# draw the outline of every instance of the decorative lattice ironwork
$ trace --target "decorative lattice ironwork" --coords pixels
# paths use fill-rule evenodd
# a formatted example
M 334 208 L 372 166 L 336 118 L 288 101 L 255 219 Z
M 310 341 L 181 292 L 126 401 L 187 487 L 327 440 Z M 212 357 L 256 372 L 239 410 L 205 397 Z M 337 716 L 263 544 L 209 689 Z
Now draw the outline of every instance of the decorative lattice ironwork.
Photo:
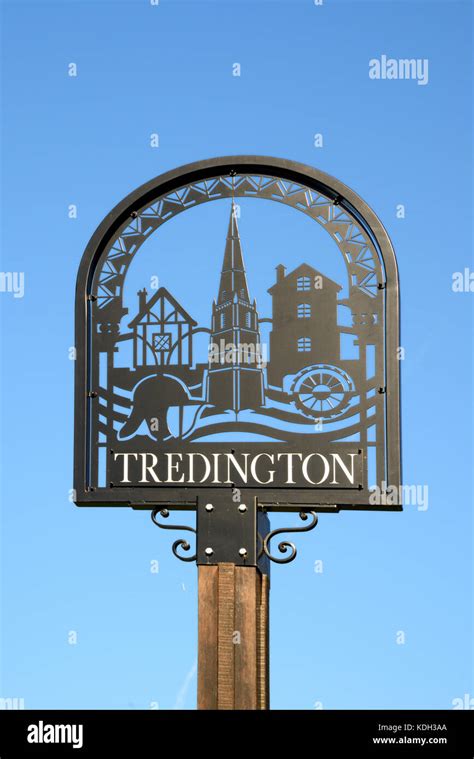
M 303 212 L 323 226 L 339 247 L 344 258 L 354 287 L 370 297 L 374 298 L 383 281 L 380 263 L 374 245 L 364 230 L 337 202 L 303 185 L 278 178 L 259 175 L 228 175 L 186 185 L 164 196 L 138 212 L 112 243 L 99 271 L 96 282 L 98 309 L 103 310 L 117 305 L 128 268 L 143 243 L 163 224 L 178 214 L 200 204 L 223 198 L 246 197 L 265 199 L 279 202 Z

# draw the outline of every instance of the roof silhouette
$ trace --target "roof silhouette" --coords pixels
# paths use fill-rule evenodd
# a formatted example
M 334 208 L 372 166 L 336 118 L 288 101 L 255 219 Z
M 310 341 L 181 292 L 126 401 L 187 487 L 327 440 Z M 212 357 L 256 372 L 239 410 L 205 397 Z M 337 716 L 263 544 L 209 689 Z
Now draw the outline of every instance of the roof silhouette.
M 343 287 L 307 263 L 303 262 L 280 280 L 276 282 L 266 291 L 271 294 L 278 288 L 288 283 L 287 280 L 291 277 L 300 273 L 305 275 L 308 271 L 315 276 L 320 276 L 323 280 L 323 282 L 328 283 L 331 287 L 336 288 L 339 292 Z M 282 267 L 282 264 L 278 265 Z
M 160 287 L 129 324 L 128 327 L 133 327 L 140 323 L 145 316 L 151 309 L 158 299 L 163 297 L 169 301 L 180 314 L 184 317 L 186 321 L 196 327 L 197 323 L 186 311 L 171 294 L 166 288 Z

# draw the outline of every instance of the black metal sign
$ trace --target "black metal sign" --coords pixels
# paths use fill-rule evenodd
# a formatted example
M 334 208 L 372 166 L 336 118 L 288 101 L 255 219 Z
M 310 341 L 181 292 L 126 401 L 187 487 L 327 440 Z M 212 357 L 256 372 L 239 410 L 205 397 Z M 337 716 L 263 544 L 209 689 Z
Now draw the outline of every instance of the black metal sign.
M 400 508 L 393 495 L 389 505 L 370 503 L 370 488 L 375 485 L 382 491 L 400 485 L 398 277 L 394 251 L 383 227 L 371 209 L 344 184 L 310 167 L 280 159 L 243 156 L 213 159 L 185 166 L 155 179 L 129 195 L 104 219 L 86 248 L 79 271 L 76 296 L 76 347 L 75 492 L 78 505 L 126 505 L 154 509 L 158 506 L 194 508 L 199 493 L 218 491 L 246 493 L 268 509 Z M 227 219 L 219 252 L 196 260 L 192 244 L 179 253 L 184 277 L 195 274 L 215 284 L 212 297 L 203 303 L 203 288 L 173 288 L 159 272 L 154 289 L 141 282 L 132 300 L 125 300 L 130 273 L 144 243 L 177 215 L 215 201 L 225 201 Z M 327 275 L 316 254 L 288 263 L 285 250 L 274 250 L 274 260 L 266 275 L 252 282 L 246 267 L 246 241 L 243 223 L 239 225 L 239 201 L 274 201 L 307 216 L 328 233 L 335 256 L 342 256 L 345 274 L 337 281 Z M 268 312 L 259 308 L 263 292 L 271 306 Z

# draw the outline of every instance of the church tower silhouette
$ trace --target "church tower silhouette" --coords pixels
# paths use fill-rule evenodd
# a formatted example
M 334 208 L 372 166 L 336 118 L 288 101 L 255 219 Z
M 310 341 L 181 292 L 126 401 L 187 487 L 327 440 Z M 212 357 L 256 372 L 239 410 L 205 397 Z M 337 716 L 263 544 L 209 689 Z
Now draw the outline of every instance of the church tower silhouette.
M 207 401 L 220 409 L 236 411 L 258 408 L 264 404 L 263 370 L 261 366 L 261 346 L 256 301 L 251 302 L 249 294 L 236 216 L 236 205 L 232 203 L 217 302 L 213 300 L 207 391 Z

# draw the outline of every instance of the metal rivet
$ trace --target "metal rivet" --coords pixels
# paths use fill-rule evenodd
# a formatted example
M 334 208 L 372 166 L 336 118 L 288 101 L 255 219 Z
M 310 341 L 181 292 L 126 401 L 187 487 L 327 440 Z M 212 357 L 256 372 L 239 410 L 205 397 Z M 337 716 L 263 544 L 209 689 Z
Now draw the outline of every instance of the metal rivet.
M 214 553 L 212 548 L 211 547 L 207 547 L 205 550 L 205 554 L 208 556 L 210 556 Z
M 239 551 L 239 555 L 242 556 L 246 556 L 247 554 L 247 549 L 245 548 L 241 548 Z
M 205 509 L 205 510 L 209 512 L 213 511 L 214 508 L 212 504 L 208 503 L 210 504 L 206 504 Z
M 238 508 L 239 512 L 243 512 L 242 513 L 247 511 L 247 506 L 244 504 L 240 504 Z

